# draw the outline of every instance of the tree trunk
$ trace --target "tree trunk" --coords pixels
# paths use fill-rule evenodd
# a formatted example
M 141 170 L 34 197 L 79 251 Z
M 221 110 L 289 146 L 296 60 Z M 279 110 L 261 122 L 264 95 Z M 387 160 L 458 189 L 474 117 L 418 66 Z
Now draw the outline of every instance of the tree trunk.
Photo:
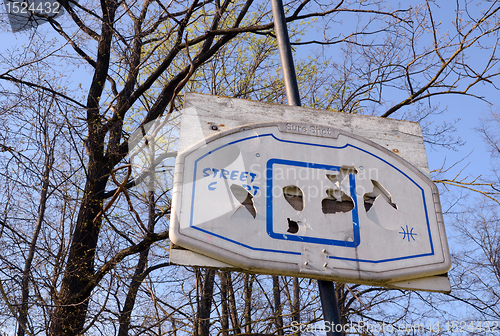
M 80 335 L 83 331 L 89 301 L 93 286 L 88 287 L 93 276 L 95 254 L 102 222 L 102 213 L 103 197 L 111 169 L 118 162 L 113 162 L 105 153 L 106 134 L 102 129 L 102 117 L 100 113 L 100 101 L 108 74 L 111 54 L 111 45 L 114 34 L 113 27 L 115 15 L 118 4 L 116 0 L 101 0 L 102 20 L 101 31 L 98 44 L 94 75 L 88 92 L 86 105 L 88 134 L 85 144 L 88 156 L 86 183 L 84 193 L 71 243 L 60 291 L 57 296 L 56 307 L 51 318 L 50 334 L 54 336 L 71 335 Z M 112 134 L 111 139 L 118 136 Z M 65 0 L 63 5 L 69 5 Z
M 55 336 L 64 335 L 78 335 L 82 333 L 86 315 L 90 290 L 83 292 L 93 275 L 95 251 L 97 244 L 102 221 L 102 216 L 98 216 L 102 208 L 102 199 L 96 196 L 104 192 L 108 177 L 109 169 L 103 165 L 98 163 L 91 156 L 89 164 L 88 175 L 83 198 L 74 232 L 60 291 L 57 296 L 56 307 L 51 319 L 50 334 Z
M 300 291 L 299 280 L 296 276 L 293 279 L 293 300 L 292 304 L 293 310 L 292 317 L 292 321 L 297 323 L 298 325 L 300 322 Z M 300 329 L 293 335 L 300 336 Z
M 247 334 L 251 334 L 252 332 L 252 319 L 251 315 L 252 311 L 251 309 L 252 307 L 252 303 L 251 299 L 252 295 L 252 290 L 253 280 L 252 276 L 248 274 L 244 274 L 244 315 L 245 323 L 244 327 L 246 335 Z
M 279 284 L 279 280 L 278 276 L 272 276 L 273 284 L 274 309 L 275 323 L 277 331 L 277 335 L 284 335 L 283 330 L 283 319 L 282 315 L 281 298 Z
M 229 296 L 229 312 L 233 331 L 233 335 L 237 335 L 241 334 L 241 327 L 239 322 L 236 302 L 235 298 L 233 285 L 230 272 L 225 272 L 227 279 L 228 288 Z
M 345 287 L 343 283 L 341 283 L 335 282 L 335 294 L 336 294 L 339 311 L 342 326 L 347 324 L 346 313 L 346 300 L 348 291 Z
M 228 295 L 228 286 L 226 272 L 222 271 L 219 274 L 220 279 L 221 283 L 221 307 L 222 311 L 221 322 L 221 336 L 228 336 L 229 334 L 229 318 Z
M 200 290 L 200 301 L 197 319 L 197 334 L 201 336 L 209 335 L 210 327 L 210 319 L 211 309 L 213 298 L 213 291 L 215 275 L 215 270 L 211 269 L 205 269 L 205 275 L 202 281 L 199 282 Z

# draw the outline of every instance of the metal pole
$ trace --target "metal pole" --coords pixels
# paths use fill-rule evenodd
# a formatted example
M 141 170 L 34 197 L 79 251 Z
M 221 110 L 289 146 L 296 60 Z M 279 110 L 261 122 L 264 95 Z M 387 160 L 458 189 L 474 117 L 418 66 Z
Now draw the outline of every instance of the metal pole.
M 301 106 L 299 91 L 295 71 L 291 48 L 287 29 L 285 17 L 282 0 L 271 0 L 274 21 L 274 25 L 281 62 L 288 104 L 294 106 Z
M 318 284 L 322 306 L 325 324 L 325 326 L 329 331 L 326 332 L 327 336 L 343 336 L 343 328 L 335 292 L 334 283 L 331 281 L 326 281 L 318 280 Z
M 292 106 L 301 106 L 299 91 L 295 71 L 290 43 L 287 28 L 285 15 L 282 0 L 271 0 L 275 30 L 281 62 L 288 104 Z M 329 281 L 318 281 L 318 284 L 325 323 L 325 327 L 329 327 L 331 331 L 327 331 L 327 336 L 343 336 L 342 327 L 340 332 L 337 332 L 335 327 L 338 325 L 342 326 L 333 282 Z

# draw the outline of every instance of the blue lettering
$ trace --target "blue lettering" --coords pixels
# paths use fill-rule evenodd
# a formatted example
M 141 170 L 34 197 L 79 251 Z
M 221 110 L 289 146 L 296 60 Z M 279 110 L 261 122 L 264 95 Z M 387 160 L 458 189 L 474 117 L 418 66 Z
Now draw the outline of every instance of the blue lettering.
M 245 181 L 247 178 L 249 173 L 247 172 L 241 172 L 240 176 L 240 180 L 243 181 Z
M 214 190 L 216 189 L 215 184 L 216 186 L 217 182 L 213 182 L 209 184 L 208 187 L 209 190 Z
M 253 196 L 254 194 L 254 197 L 259 189 L 259 187 L 255 186 L 253 186 L 254 192 Z
M 213 176 L 215 179 L 217 172 L 218 174 L 219 170 L 214 168 L 212 170 L 214 174 Z
M 206 168 L 204 169 L 203 170 L 203 176 L 206 177 L 210 175 L 211 169 L 212 168 Z
M 220 174 L 221 178 L 227 179 L 228 178 L 227 176 L 229 173 L 230 172 L 224 169 L 222 169 Z
M 237 176 L 239 172 L 240 171 L 234 170 L 231 172 L 230 179 L 232 180 L 236 180 Z
M 249 185 L 243 184 L 242 187 L 243 187 L 249 191 L 251 191 L 251 187 Z
M 254 173 L 250 173 L 250 175 L 252 178 L 250 182 L 253 182 L 256 176 L 256 174 Z

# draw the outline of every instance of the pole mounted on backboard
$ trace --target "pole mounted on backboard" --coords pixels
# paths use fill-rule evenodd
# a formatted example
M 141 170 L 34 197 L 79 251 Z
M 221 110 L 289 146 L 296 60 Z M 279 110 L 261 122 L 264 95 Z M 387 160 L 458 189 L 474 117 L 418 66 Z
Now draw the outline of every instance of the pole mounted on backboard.
M 286 24 L 286 19 L 282 0 L 271 0 L 275 30 L 282 67 L 283 74 L 288 104 L 292 106 L 301 106 L 300 98 L 289 37 Z M 341 320 L 333 281 L 328 281 L 318 280 L 318 284 L 325 323 L 329 323 L 331 331 L 327 331 L 327 336 L 343 336 L 342 327 L 340 332 L 336 330 L 336 326 L 341 324 Z

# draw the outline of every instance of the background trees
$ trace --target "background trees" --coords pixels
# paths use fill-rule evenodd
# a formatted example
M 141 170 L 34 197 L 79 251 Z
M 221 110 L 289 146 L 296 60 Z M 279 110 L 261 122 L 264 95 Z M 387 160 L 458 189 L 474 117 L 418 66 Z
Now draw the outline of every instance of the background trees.
M 309 323 L 321 319 L 314 284 L 303 278 L 295 286 L 289 278 L 246 275 L 209 270 L 191 270 L 167 265 L 170 190 L 141 187 L 157 183 L 155 173 L 134 181 L 128 156 L 130 136 L 161 116 L 172 116 L 181 106 L 183 89 L 279 103 L 284 102 L 269 4 L 257 1 L 174 1 L 148 0 L 141 2 L 105 0 L 80 2 L 60 1 L 67 13 L 22 36 L 26 44 L 11 44 L 2 51 L 0 116 L 1 213 L 1 324 L 5 332 L 19 335 L 41 333 L 60 335 L 97 334 L 276 334 L 289 333 L 291 320 L 298 320 L 296 292 L 300 287 L 300 322 Z M 426 1 L 406 8 L 391 2 L 341 1 L 321 3 L 306 0 L 287 2 L 286 10 L 297 58 L 297 68 L 303 105 L 349 113 L 366 113 L 431 122 L 442 94 L 454 94 L 488 100 L 483 94 L 486 86 L 496 89 L 498 70 L 497 46 L 500 4 L 496 1 L 457 1 L 453 7 Z M 418 318 L 408 312 L 418 294 L 396 291 L 384 291 L 358 286 L 340 287 L 339 296 L 347 322 L 366 318 L 391 323 Z M 486 260 L 479 265 L 490 272 L 490 281 L 470 274 L 471 260 L 462 259 L 463 277 L 457 267 L 456 279 L 468 288 L 476 284 L 490 293 L 486 296 L 464 291 L 461 299 L 482 298 L 474 307 L 485 317 L 494 317 L 496 297 L 490 283 L 498 274 L 496 235 L 491 217 L 480 217 L 474 208 L 474 216 L 484 227 L 471 227 L 464 220 L 460 231 L 490 245 L 478 244 Z M 435 145 L 453 146 L 458 140 L 449 137 L 450 123 L 424 128 L 428 142 Z M 483 133 L 493 139 L 490 128 Z

